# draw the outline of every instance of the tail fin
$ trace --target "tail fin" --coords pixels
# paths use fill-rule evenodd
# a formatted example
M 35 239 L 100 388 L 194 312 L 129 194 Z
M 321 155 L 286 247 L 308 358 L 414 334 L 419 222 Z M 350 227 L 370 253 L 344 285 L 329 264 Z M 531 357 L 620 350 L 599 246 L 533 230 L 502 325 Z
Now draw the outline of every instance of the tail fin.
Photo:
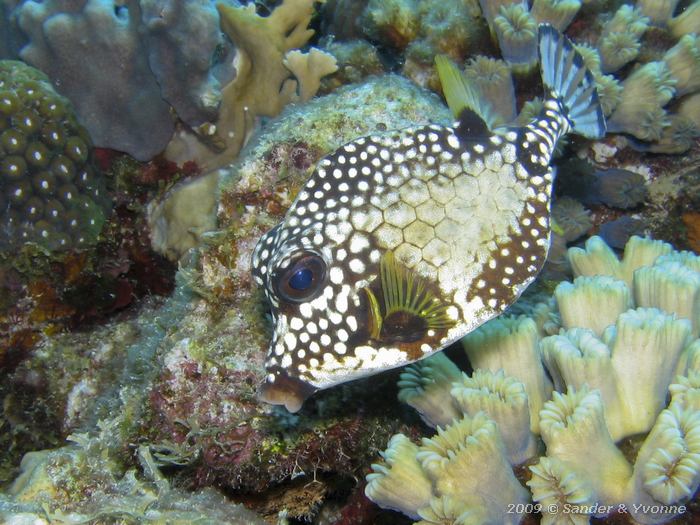
M 582 58 L 567 38 L 550 25 L 542 23 L 539 27 L 539 50 L 542 78 L 545 87 L 554 98 L 558 99 L 564 108 L 566 116 L 571 123 L 574 132 L 589 138 L 602 138 L 606 130 L 605 119 L 599 102 L 594 80 L 591 74 L 585 66 Z

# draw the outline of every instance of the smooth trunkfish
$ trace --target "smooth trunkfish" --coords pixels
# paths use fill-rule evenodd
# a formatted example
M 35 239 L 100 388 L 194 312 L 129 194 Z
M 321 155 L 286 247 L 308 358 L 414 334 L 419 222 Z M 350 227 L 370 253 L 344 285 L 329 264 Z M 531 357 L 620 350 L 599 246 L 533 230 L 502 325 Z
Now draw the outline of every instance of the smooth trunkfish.
M 267 377 L 259 392 L 261 399 L 296 412 L 313 392 L 422 359 L 442 349 L 505 310 L 535 278 L 546 260 L 550 231 L 550 207 L 553 173 L 549 165 L 557 140 L 571 131 L 589 138 L 601 138 L 605 132 L 605 124 L 592 77 L 568 39 L 546 24 L 539 28 L 539 52 L 545 95 L 540 115 L 524 127 L 503 127 L 491 131 L 475 112 L 464 108 L 453 127 L 428 125 L 354 139 L 320 161 L 281 223 L 261 238 L 253 254 L 253 276 L 270 301 L 274 331 L 266 363 Z

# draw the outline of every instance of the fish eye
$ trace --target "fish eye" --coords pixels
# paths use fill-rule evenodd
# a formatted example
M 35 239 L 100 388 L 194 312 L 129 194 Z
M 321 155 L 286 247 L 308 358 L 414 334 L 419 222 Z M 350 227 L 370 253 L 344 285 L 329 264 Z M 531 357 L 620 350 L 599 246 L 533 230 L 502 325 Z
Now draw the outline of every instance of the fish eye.
M 282 272 L 277 279 L 277 290 L 280 297 L 285 300 L 291 302 L 300 302 L 305 301 L 314 297 L 320 292 L 326 276 L 326 265 L 323 259 L 319 255 L 307 253 L 292 264 Z

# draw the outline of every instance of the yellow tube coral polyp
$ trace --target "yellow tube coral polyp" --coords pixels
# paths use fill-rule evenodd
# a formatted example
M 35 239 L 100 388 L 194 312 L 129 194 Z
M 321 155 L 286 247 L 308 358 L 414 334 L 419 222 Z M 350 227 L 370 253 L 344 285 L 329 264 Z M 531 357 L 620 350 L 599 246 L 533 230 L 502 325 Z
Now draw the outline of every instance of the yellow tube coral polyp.
M 425 507 L 429 504 L 432 493 L 431 481 L 426 477 L 416 457 L 419 447 L 413 443 L 404 434 L 397 434 L 392 437 L 385 452 L 380 453 L 384 462 L 372 465 L 372 473 L 367 475 L 366 496 L 381 507 L 399 511 L 413 518 L 418 518 L 418 509 Z
M 635 300 L 638 305 L 643 307 L 650 306 L 657 307 L 666 312 L 673 313 L 692 322 L 692 337 L 698 337 L 700 329 L 700 273 L 689 268 L 680 262 L 669 261 L 649 267 L 640 268 L 635 274 L 634 290 Z
M 700 412 L 679 403 L 672 403 L 670 407 L 661 413 L 639 451 L 630 487 L 634 497 L 627 502 L 636 522 L 647 524 L 663 523 L 683 512 L 682 504 L 690 499 L 700 485 Z
M 591 483 L 565 462 L 555 458 L 541 457 L 538 463 L 529 467 L 533 477 L 526 482 L 533 494 L 533 500 L 541 505 L 542 525 L 554 525 L 562 523 L 567 523 L 571 525 L 589 525 L 591 516 L 590 509 L 595 508 L 597 495 Z
M 598 391 L 590 391 L 585 387 L 578 390 L 570 388 L 565 395 L 555 392 L 552 400 L 547 403 L 541 412 L 540 426 L 543 439 L 547 447 L 547 456 L 555 458 L 569 465 L 586 482 L 595 487 L 598 502 L 603 506 L 614 505 L 628 499 L 627 482 L 631 478 L 632 468 L 623 455 L 616 447 L 608 431 L 603 414 L 603 405 Z
M 611 248 L 599 236 L 593 236 L 586 241 L 584 249 L 576 247 L 569 249 L 568 255 L 575 277 L 583 275 L 587 276 L 604 275 L 615 277 L 623 281 L 632 289 L 633 275 L 638 268 L 651 265 L 660 257 L 671 254 L 673 250 L 670 244 L 662 241 L 633 236 L 625 246 L 623 257 L 620 261 Z
M 474 506 L 482 509 L 489 522 L 501 523 L 505 525 L 519 523 L 524 513 L 524 503 L 529 502 L 529 495 L 516 479 L 512 471 L 503 442 L 494 422 L 482 412 L 473 417 L 465 416 L 443 430 L 439 428 L 437 435 L 430 439 L 424 438 L 417 458 L 423 469 L 433 481 L 436 493 L 440 496 L 448 496 L 464 502 L 466 507 Z M 522 508 L 522 512 L 508 512 L 511 507 L 515 509 Z
M 691 330 L 689 321 L 651 308 L 640 308 L 620 314 L 615 325 L 606 328 L 601 339 L 587 329 L 574 328 L 560 335 L 551 336 L 542 340 L 543 357 L 555 379 L 555 384 L 561 391 L 566 386 L 580 388 L 586 385 L 599 390 L 605 407 L 605 416 L 610 433 L 615 441 L 627 436 L 648 431 L 665 404 L 667 389 L 673 378 L 685 347 L 689 341 Z
M 633 306 L 630 290 L 623 281 L 607 276 L 600 276 L 588 277 L 582 276 L 576 278 L 573 283 L 565 282 L 560 283 L 555 290 L 555 295 L 562 320 L 563 327 L 567 329 L 576 327 L 590 329 L 599 336 L 621 314 Z
M 454 383 L 451 393 L 463 413 L 473 416 L 483 411 L 496 423 L 501 433 L 510 463 L 516 465 L 522 463 L 536 454 L 538 445 L 535 435 L 530 431 L 530 421 L 528 409 L 528 398 L 523 384 L 512 377 L 505 376 L 502 369 L 495 373 L 483 370 L 475 370 L 471 377 L 463 374 L 461 380 Z
M 483 325 L 462 339 L 462 343 L 473 369 L 480 369 L 495 372 L 502 370 L 508 375 L 523 383 L 527 394 L 531 431 L 535 434 L 539 433 L 539 412 L 545 402 L 551 396 L 552 384 L 544 369 L 538 344 L 539 338 L 537 327 L 533 320 L 525 316 L 517 317 L 502 316 Z
M 460 414 L 455 405 L 451 392 L 454 382 L 459 381 L 461 377 L 461 373 L 458 367 L 443 353 L 439 353 L 409 366 L 401 373 L 398 384 L 399 390 L 398 399 L 416 409 L 425 423 L 434 428 L 438 426 L 446 426 L 454 420 L 460 418 Z

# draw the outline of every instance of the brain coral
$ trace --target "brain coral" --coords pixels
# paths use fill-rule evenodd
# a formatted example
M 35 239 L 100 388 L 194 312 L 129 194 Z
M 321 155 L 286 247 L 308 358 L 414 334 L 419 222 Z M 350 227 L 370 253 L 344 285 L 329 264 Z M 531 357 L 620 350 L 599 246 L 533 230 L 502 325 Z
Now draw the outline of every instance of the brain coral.
M 44 74 L 20 62 L 12 61 L 0 61 L 0 227 L 3 233 L 0 237 L 0 250 L 10 249 L 28 241 L 36 243 L 51 250 L 56 249 L 86 246 L 94 241 L 104 221 L 104 193 L 100 179 L 90 162 L 91 145 L 86 131 L 77 121 L 67 100 L 56 93 Z

